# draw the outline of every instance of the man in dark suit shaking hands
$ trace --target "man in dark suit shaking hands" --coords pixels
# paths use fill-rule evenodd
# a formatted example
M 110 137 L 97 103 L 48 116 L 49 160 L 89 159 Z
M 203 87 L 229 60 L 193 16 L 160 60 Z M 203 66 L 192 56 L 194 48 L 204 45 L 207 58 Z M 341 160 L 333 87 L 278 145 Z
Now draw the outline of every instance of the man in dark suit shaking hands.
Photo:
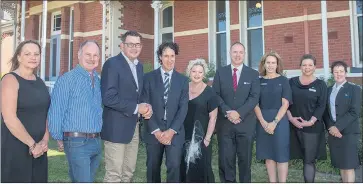
M 185 135 L 183 123 L 187 113 L 189 97 L 189 86 L 187 77 L 177 72 L 174 68 L 175 60 L 175 56 L 178 55 L 179 49 L 178 44 L 171 42 L 162 43 L 158 48 L 157 53 L 161 67 L 145 75 L 144 80 L 144 86 L 142 98 L 144 102 L 150 104 L 153 108 L 153 116 L 145 123 L 144 138 L 147 148 L 147 182 L 152 182 L 154 183 L 161 182 L 160 172 L 164 150 L 166 154 L 167 182 L 179 183 L 179 171 L 182 153 L 182 149 L 185 139 Z
M 128 31 L 120 37 L 122 42 L 120 45 L 121 53 L 107 60 L 103 66 L 101 80 L 101 89 L 102 101 L 104 106 L 103 115 L 103 124 L 101 136 L 104 141 L 105 161 L 105 172 L 104 182 L 131 182 L 133 174 L 135 170 L 139 143 L 139 138 L 138 121 L 141 114 L 147 119 L 152 115 L 152 109 L 149 104 L 141 103 L 141 94 L 143 86 L 143 66 L 137 59 L 140 54 L 142 48 L 141 35 L 135 31 Z
M 238 157 L 239 177 L 240 182 L 251 182 L 251 166 L 253 139 L 255 133 L 256 121 L 256 117 L 253 110 L 257 104 L 259 100 L 260 89 L 259 76 L 258 72 L 244 65 L 243 63 L 245 55 L 245 48 L 243 44 L 239 42 L 237 42 L 232 45 L 230 50 L 231 64 L 223 67 L 217 70 L 214 78 L 213 87 L 220 99 L 219 113 L 217 119 L 217 135 L 219 150 L 219 173 L 221 182 L 236 182 L 236 153 Z

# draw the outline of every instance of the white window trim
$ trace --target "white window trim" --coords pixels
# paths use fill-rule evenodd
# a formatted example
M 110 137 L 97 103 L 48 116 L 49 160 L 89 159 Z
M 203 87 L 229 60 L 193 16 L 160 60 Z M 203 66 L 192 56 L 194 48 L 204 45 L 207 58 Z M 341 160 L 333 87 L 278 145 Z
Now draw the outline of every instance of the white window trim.
M 350 22 L 351 26 L 350 26 L 352 31 L 351 32 L 351 38 L 352 56 L 352 66 L 355 67 L 362 67 L 362 63 L 359 62 L 360 58 L 359 57 L 359 46 L 360 48 L 359 41 L 358 24 L 358 20 L 357 19 L 363 15 L 361 14 L 357 14 L 357 8 L 356 1 L 349 1 L 350 10 L 351 14 L 350 18 L 351 18 Z M 358 39 L 354 39 L 354 38 L 358 38 Z M 363 48 L 363 47 L 361 48 L 362 50 Z
M 174 24 L 175 26 L 174 17 L 174 10 L 175 12 L 174 4 L 173 2 L 169 2 L 171 3 L 164 4 L 162 8 L 160 9 L 159 14 L 159 18 L 160 22 L 159 27 L 159 43 L 163 42 L 162 41 L 162 35 L 168 33 L 172 33 L 173 37 L 172 38 L 174 43 Z M 163 12 L 166 8 L 170 8 L 168 7 L 172 7 L 172 26 L 170 27 L 163 28 Z
M 69 28 L 69 48 L 68 55 L 69 59 L 68 64 L 68 71 L 72 70 L 71 69 L 71 64 L 73 64 L 73 59 L 74 53 L 72 54 L 72 58 L 70 57 L 71 49 L 71 43 L 73 43 L 74 35 L 74 26 L 72 20 L 72 19 L 74 16 L 74 7 L 71 7 L 70 10 Z M 71 33 L 73 30 L 73 37 L 71 37 Z M 74 47 L 74 43 L 73 46 L 72 51 L 73 53 Z M 73 10 L 73 15 L 72 13 Z
M 39 26 L 38 24 L 39 29 L 38 33 L 39 39 L 38 40 L 39 44 L 41 44 L 42 38 L 42 14 L 39 14 Z
M 55 11 L 57 12 L 52 12 L 51 19 L 51 34 L 52 36 L 55 35 L 61 34 L 61 30 L 56 31 L 52 31 L 54 30 L 54 16 L 59 15 L 61 15 L 61 11 Z
M 261 6 L 262 4 L 261 10 L 262 18 L 262 22 L 261 26 L 255 27 L 250 27 L 249 29 L 247 22 L 247 1 L 239 1 L 239 23 L 241 27 L 240 28 L 240 42 L 244 44 L 246 49 L 245 50 L 245 60 L 244 64 L 247 66 L 249 66 L 250 62 L 248 59 L 248 30 L 259 29 L 261 28 L 262 30 L 262 47 L 263 45 L 262 51 L 264 55 L 265 51 L 265 39 L 264 34 L 265 36 L 264 29 L 264 2 L 265 1 L 261 0 Z

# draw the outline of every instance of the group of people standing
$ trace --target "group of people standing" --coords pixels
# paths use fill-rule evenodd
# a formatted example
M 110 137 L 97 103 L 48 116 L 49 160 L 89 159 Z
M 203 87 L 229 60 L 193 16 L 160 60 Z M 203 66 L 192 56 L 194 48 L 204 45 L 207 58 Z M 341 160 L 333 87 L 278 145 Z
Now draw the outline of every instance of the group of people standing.
M 131 182 L 135 169 L 138 152 L 139 136 L 143 134 L 147 155 L 147 182 L 161 182 L 161 164 L 165 153 L 166 159 L 167 177 L 166 182 L 215 182 L 214 174 L 211 167 L 212 155 L 212 136 L 216 131 L 218 143 L 219 174 L 221 182 L 237 182 L 236 169 L 236 156 L 238 160 L 239 182 L 251 182 L 251 167 L 253 143 L 256 139 L 256 158 L 265 162 L 270 182 L 286 182 L 288 171 L 288 160 L 293 159 L 302 159 L 304 163 L 304 182 L 314 182 L 316 167 L 316 160 L 326 158 L 325 130 L 329 131 L 328 141 L 332 165 L 340 169 L 343 182 L 354 182 L 354 168 L 359 167 L 358 145 L 361 101 L 361 88 L 346 81 L 347 65 L 344 61 L 334 62 L 330 67 L 336 84 L 328 88 L 324 81 L 314 77 L 316 60 L 311 54 L 305 54 L 300 61 L 302 75 L 288 79 L 284 76 L 281 57 L 275 52 L 269 52 L 262 57 L 258 72 L 243 64 L 245 55 L 245 46 L 239 42 L 232 44 L 230 51 L 231 64 L 220 68 L 216 72 L 212 87 L 203 82 L 209 70 L 206 61 L 200 58 L 190 61 L 186 71 L 186 76 L 178 72 L 174 68 L 179 49 L 178 44 L 171 42 L 161 43 L 156 53 L 160 64 L 159 68 L 144 75 L 143 67 L 138 58 L 143 47 L 141 35 L 134 31 L 128 31 L 121 36 L 120 54 L 110 58 L 104 63 L 100 78 L 96 71 L 100 58 L 100 48 L 96 41 L 86 41 L 81 44 L 78 53 L 79 64 L 72 70 L 59 77 L 50 96 L 44 83 L 36 74 L 40 61 L 40 44 L 31 40 L 20 43 L 13 55 L 11 72 L 3 77 L 2 82 L 1 182 L 48 182 L 48 166 L 47 155 L 49 135 L 57 141 L 60 150 L 64 150 L 68 161 L 71 182 L 93 182 L 102 156 L 102 139 L 104 144 L 105 175 L 104 182 Z M 138 129 L 142 121 L 142 132 Z

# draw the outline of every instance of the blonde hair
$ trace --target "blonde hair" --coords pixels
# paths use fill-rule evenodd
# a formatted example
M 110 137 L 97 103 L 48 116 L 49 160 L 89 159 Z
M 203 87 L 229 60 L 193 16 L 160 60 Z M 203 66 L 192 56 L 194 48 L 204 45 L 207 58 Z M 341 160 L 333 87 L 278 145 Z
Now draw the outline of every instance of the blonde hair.
M 275 57 L 277 61 L 277 64 L 276 73 L 282 75 L 283 73 L 283 69 L 281 57 L 276 53 L 278 52 L 272 51 L 271 52 L 264 54 L 265 55 L 261 58 L 259 66 L 259 72 L 261 76 L 265 76 L 266 74 L 266 70 L 264 66 L 267 58 L 269 56 Z
M 189 78 L 191 70 L 194 66 L 202 66 L 202 67 L 204 71 L 204 78 L 208 72 L 209 71 L 208 66 L 205 60 L 203 59 L 197 58 L 197 59 L 189 61 L 189 63 L 186 70 L 186 73 Z

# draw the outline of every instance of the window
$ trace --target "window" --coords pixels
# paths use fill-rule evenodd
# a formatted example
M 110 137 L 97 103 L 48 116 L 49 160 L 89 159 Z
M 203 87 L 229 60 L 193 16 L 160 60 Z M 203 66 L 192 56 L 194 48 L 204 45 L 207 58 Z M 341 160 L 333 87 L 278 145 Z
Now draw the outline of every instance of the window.
M 247 7 L 246 15 L 247 21 L 247 51 L 249 66 L 257 70 L 258 68 L 259 62 L 262 56 L 264 51 L 263 38 L 263 28 L 262 21 L 263 23 L 262 14 L 263 16 L 262 7 L 262 2 L 259 0 L 255 1 L 246 1 Z
M 60 69 L 60 62 L 61 34 L 61 12 L 59 11 L 57 12 L 53 12 L 52 14 L 51 25 L 51 29 L 50 48 L 50 56 L 49 75 L 49 79 L 52 81 L 56 80 L 59 75 Z
M 174 33 L 173 24 L 173 14 L 174 14 L 173 10 L 173 6 L 169 4 L 164 7 L 161 12 L 161 24 L 160 35 L 161 33 L 160 41 L 162 42 L 173 41 L 173 31 Z
M 62 33 L 61 32 L 61 13 L 59 10 L 58 12 L 54 12 L 52 13 L 51 26 L 51 31 L 52 33 L 50 34 L 55 35 Z
M 354 55 L 353 60 L 353 66 L 356 67 L 362 67 L 363 59 L 363 50 L 362 43 L 363 45 L 362 26 L 363 26 L 362 19 L 362 10 L 363 2 L 361 1 L 351 1 L 353 4 L 353 31 L 352 39 L 354 51 L 353 50 Z M 354 39 L 354 38 L 358 38 L 359 39 Z
M 69 39 L 69 65 L 68 70 L 72 70 L 73 68 L 73 46 L 74 30 L 74 10 L 72 7 L 70 14 L 70 27 L 69 34 L 70 32 Z
M 216 15 L 215 19 L 216 35 L 216 66 L 217 70 L 219 68 L 227 65 L 227 56 L 226 37 L 226 10 L 225 1 L 216 1 Z

